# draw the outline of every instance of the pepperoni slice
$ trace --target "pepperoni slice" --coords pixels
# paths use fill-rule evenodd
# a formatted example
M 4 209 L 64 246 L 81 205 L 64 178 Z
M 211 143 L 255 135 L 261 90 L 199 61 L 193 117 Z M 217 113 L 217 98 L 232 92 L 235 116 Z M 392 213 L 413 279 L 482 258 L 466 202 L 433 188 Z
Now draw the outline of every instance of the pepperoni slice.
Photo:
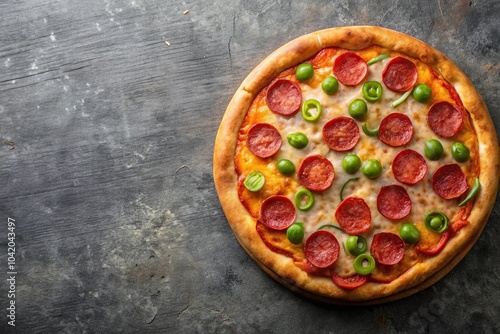
M 396 179 L 400 182 L 411 185 L 415 184 L 422 180 L 426 174 L 427 170 L 427 165 L 425 159 L 417 152 L 413 150 L 409 149 L 405 149 L 398 153 L 395 157 L 392 164 L 392 171 Z
M 256 123 L 249 129 L 247 137 L 247 145 L 251 152 L 258 157 L 263 158 L 268 158 L 277 153 L 280 148 L 282 143 L 282 139 L 280 134 L 278 130 L 273 126 L 267 123 Z
M 330 266 L 334 264 L 338 257 L 340 249 L 340 245 L 335 236 L 331 233 L 327 231 L 323 230 L 319 230 L 312 233 L 307 239 L 304 245 L 304 253 L 307 259 L 310 263 L 316 267 L 321 268 L 325 268 Z
M 366 62 L 358 55 L 352 52 L 345 52 L 337 57 L 334 62 L 333 67 L 333 73 L 336 78 L 344 85 L 349 86 L 355 86 L 359 84 L 367 75 L 368 69 Z
M 386 66 L 383 72 L 382 76 L 382 80 L 386 87 L 391 90 L 397 92 L 404 92 L 409 90 L 413 87 L 416 82 L 418 75 L 417 69 L 415 64 L 411 61 L 403 57 L 398 56 L 391 60 Z
M 411 139 L 413 135 L 413 127 L 412 123 L 410 119 L 407 115 L 400 113 L 391 113 L 382 120 L 380 124 L 379 129 L 378 135 L 380 140 L 386 144 L 394 147 L 406 145 Z
M 286 116 L 292 116 L 296 114 L 299 110 L 301 105 L 302 99 L 302 94 L 299 86 L 293 82 L 289 80 L 283 79 L 279 79 L 272 83 L 267 91 L 266 98 L 267 104 L 271 111 L 278 114 Z
M 276 230 L 283 230 L 287 228 L 295 221 L 296 215 L 296 211 L 294 205 L 291 200 L 284 196 L 278 195 L 273 195 L 264 200 L 262 203 L 260 211 L 260 220 L 263 224 L 269 228 Z
M 305 158 L 301 163 L 297 174 L 300 184 L 310 190 L 315 191 L 322 191 L 328 189 L 331 185 L 334 179 L 335 174 L 333 165 L 329 160 L 324 157 L 320 155 L 313 155 Z
M 323 135 L 323 139 L 330 149 L 337 151 L 346 151 L 352 149 L 358 142 L 360 135 L 359 128 L 356 122 L 352 118 L 348 117 L 341 116 L 333 119 L 329 121 L 324 125 L 322 133 Z
M 410 198 L 405 188 L 399 185 L 390 185 L 386 186 L 383 186 L 380 190 L 377 197 L 377 206 L 378 210 L 384 217 L 395 220 L 402 219 L 407 216 L 410 212 L 412 207 L 412 203 Z
M 371 213 L 369 208 L 365 201 L 361 198 L 353 197 L 348 197 L 339 205 L 335 213 L 335 217 L 341 228 L 347 233 L 353 235 L 361 234 L 369 229 L 371 225 Z
M 368 277 L 363 275 L 357 274 L 347 277 L 340 276 L 340 275 L 334 272 L 332 274 L 332 279 L 335 284 L 341 288 L 349 290 L 352 290 L 358 288 L 363 285 L 368 281 Z
M 467 191 L 468 187 L 465 175 L 459 165 L 455 164 L 449 164 L 441 167 L 435 172 L 432 178 L 432 186 L 436 194 L 441 197 L 445 199 L 452 199 L 457 198 Z
M 431 106 L 427 115 L 427 122 L 431 130 L 438 135 L 446 138 L 454 136 L 460 129 L 463 121 L 462 114 L 458 108 L 452 104 L 446 101 L 441 101 L 435 103 Z
M 392 233 L 386 232 L 382 232 L 374 235 L 370 249 L 370 253 L 378 263 L 385 265 L 393 265 L 399 263 L 403 259 L 405 250 L 404 241 L 397 235 Z

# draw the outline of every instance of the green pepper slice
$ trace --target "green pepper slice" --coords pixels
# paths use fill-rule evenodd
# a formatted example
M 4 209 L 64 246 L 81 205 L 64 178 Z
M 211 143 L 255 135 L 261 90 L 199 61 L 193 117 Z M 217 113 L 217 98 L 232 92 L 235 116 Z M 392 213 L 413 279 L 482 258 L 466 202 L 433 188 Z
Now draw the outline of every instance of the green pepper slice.
M 355 178 L 351 178 L 344 183 L 341 188 L 340 193 L 340 199 L 342 202 L 344 198 L 343 197 L 343 192 L 345 188 L 350 182 L 356 181 L 360 178 L 356 177 L 353 177 Z
M 365 252 L 367 248 L 367 243 L 365 238 L 360 235 L 352 235 L 347 238 L 345 243 L 347 251 L 352 255 L 356 256 L 361 254 Z
M 368 81 L 363 84 L 362 88 L 362 92 L 363 96 L 367 101 L 371 102 L 375 102 L 381 99 L 383 91 L 382 85 L 379 82 L 375 81 Z
M 253 171 L 245 178 L 244 185 L 248 190 L 252 192 L 256 192 L 260 190 L 264 185 L 265 181 L 265 178 L 263 174 L 258 171 Z
M 310 122 L 317 120 L 320 116 L 322 112 L 322 107 L 319 101 L 315 99 L 309 99 L 304 102 L 302 106 L 302 114 L 303 118 L 307 121 L 312 121 Z
M 396 100 L 392 102 L 392 107 L 395 107 L 399 105 L 405 101 L 408 97 L 411 94 L 412 90 L 410 90 L 406 92 L 400 97 Z
M 374 128 L 376 129 L 369 129 L 366 123 L 363 123 L 362 125 L 362 129 L 364 133 L 368 136 L 373 137 L 378 137 L 379 127 Z
M 314 204 L 314 197 L 311 191 L 305 188 L 301 188 L 295 195 L 295 204 L 298 209 L 302 211 L 306 211 L 311 209 Z
M 469 192 L 465 199 L 461 202 L 460 202 L 458 206 L 460 207 L 464 205 L 477 195 L 481 187 L 481 185 L 479 180 L 480 179 L 476 177 L 474 180 L 474 185 Z
M 341 228 L 335 225 L 331 224 L 325 224 L 321 226 L 316 230 L 322 230 L 326 228 L 330 228 L 328 227 L 334 228 L 344 233 L 346 232 Z
M 361 275 L 367 275 L 371 273 L 375 268 L 376 263 L 374 259 L 371 255 L 366 253 L 367 254 L 361 254 L 357 256 L 353 263 L 354 268 L 357 273 Z
M 433 211 L 432 212 L 428 212 L 425 216 L 424 221 L 426 228 L 434 232 L 439 233 L 443 232 L 448 229 L 449 223 L 449 219 L 443 212 L 439 211 Z
M 391 55 L 387 54 L 381 54 L 369 60 L 367 63 L 368 66 L 378 62 L 389 57 Z

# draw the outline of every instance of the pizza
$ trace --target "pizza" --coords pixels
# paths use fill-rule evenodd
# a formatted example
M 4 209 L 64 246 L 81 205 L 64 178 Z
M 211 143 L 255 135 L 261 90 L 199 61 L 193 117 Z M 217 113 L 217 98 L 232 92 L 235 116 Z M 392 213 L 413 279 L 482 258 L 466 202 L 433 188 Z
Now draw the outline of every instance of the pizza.
M 484 102 L 464 73 L 448 58 L 427 44 L 410 36 L 383 27 L 333 27 L 296 38 L 274 52 L 253 69 L 235 93 L 222 119 L 215 142 L 213 168 L 215 185 L 224 213 L 239 243 L 264 271 L 295 292 L 313 299 L 334 304 L 374 304 L 396 300 L 413 294 L 431 285 L 451 270 L 468 252 L 483 230 L 494 203 L 499 181 L 499 147 L 496 132 Z

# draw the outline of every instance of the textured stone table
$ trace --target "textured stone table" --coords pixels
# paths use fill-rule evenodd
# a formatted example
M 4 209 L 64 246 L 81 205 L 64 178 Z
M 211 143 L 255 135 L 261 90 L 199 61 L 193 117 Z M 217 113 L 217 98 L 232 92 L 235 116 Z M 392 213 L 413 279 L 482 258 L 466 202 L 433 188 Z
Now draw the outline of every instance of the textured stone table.
M 461 67 L 483 96 L 496 124 L 500 122 L 500 50 L 500 2 L 494 0 L 476 1 L 435 0 L 419 1 L 288 1 L 252 0 L 248 1 L 72 0 L 7 0 L 0 3 L 0 142 L 0 333 L 291 333 L 302 327 L 307 333 L 420 333 L 429 332 L 492 333 L 500 331 L 500 243 L 500 206 L 497 200 L 489 222 L 474 248 L 452 272 L 427 290 L 403 300 L 381 306 L 357 308 L 326 307 L 302 299 L 274 281 L 255 264 L 237 243 L 223 214 L 215 192 L 212 177 L 212 149 L 218 125 L 233 92 L 252 68 L 277 47 L 302 34 L 332 26 L 353 25 L 379 25 L 408 33 L 440 49 Z M 15 298 L 8 297 L 8 221 L 15 222 Z M 15 327 L 8 325 L 9 300 L 15 300 Z

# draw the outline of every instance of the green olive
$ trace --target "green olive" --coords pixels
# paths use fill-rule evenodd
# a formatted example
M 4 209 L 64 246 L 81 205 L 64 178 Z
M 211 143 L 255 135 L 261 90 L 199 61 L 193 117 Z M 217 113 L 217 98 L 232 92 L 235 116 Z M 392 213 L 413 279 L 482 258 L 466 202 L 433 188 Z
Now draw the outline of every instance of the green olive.
M 307 81 L 308 80 L 312 78 L 314 74 L 314 69 L 311 63 L 302 63 L 297 67 L 296 72 L 296 78 L 301 82 Z
M 350 116 L 358 120 L 361 120 L 365 118 L 368 110 L 367 105 L 365 101 L 361 99 L 357 99 L 353 101 L 352 101 L 348 109 Z
M 439 216 L 435 216 L 430 219 L 429 226 L 430 226 L 432 230 L 439 230 L 441 227 L 443 223 L 443 221 L 441 217 Z
M 300 132 L 294 132 L 296 133 L 292 133 L 287 136 L 288 143 L 293 147 L 299 149 L 303 148 L 307 145 L 309 141 L 307 137 L 304 133 Z
M 362 167 L 361 167 L 363 175 L 371 179 L 376 178 L 380 176 L 382 172 L 382 166 L 380 162 L 378 160 L 374 159 L 369 159 L 363 163 Z
M 342 166 L 345 171 L 349 174 L 353 174 L 358 171 L 361 166 L 361 159 L 355 154 L 348 154 L 343 158 L 342 162 Z
M 286 159 L 280 159 L 276 164 L 276 166 L 279 172 L 284 175 L 290 175 L 294 173 L 295 171 L 295 167 L 293 163 L 290 160 Z
M 429 139 L 424 145 L 424 152 L 426 157 L 431 160 L 436 160 L 440 159 L 443 154 L 443 147 L 439 140 L 433 139 Z
M 330 95 L 335 93 L 338 91 L 339 83 L 337 79 L 335 77 L 331 76 L 327 76 L 322 82 L 322 89 L 326 94 Z
M 406 223 L 402 225 L 401 225 L 399 233 L 400 233 L 400 236 L 404 242 L 411 244 L 413 244 L 417 243 L 420 239 L 420 233 L 417 228 L 412 224 Z
M 244 186 L 250 191 L 255 192 L 259 191 L 264 185 L 265 183 L 265 178 L 263 174 L 258 171 L 252 171 L 246 178 L 244 182 Z
M 470 156 L 470 152 L 469 150 L 463 143 L 459 142 L 455 142 L 452 146 L 452 155 L 455 160 L 459 162 L 464 162 L 468 160 Z
M 430 87 L 424 84 L 418 84 L 413 90 L 413 91 L 412 95 L 415 100 L 419 102 L 423 102 L 427 101 L 430 97 L 431 95 L 431 91 Z
M 293 223 L 290 227 L 289 226 L 286 232 L 286 235 L 289 241 L 293 244 L 297 244 L 301 243 L 304 237 L 304 223 L 299 222 L 295 222 L 297 223 Z

